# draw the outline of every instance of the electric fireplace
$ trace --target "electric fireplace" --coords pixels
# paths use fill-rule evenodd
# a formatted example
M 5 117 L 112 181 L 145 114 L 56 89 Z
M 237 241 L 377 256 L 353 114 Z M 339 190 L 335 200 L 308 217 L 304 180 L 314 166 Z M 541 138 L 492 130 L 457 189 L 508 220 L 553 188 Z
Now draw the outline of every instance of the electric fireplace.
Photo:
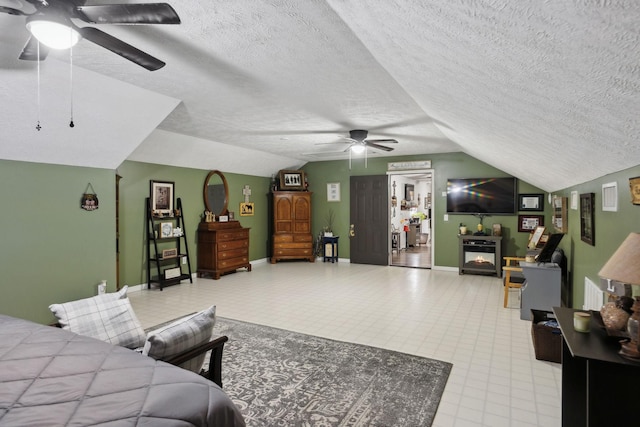
M 501 263 L 502 259 L 501 254 L 501 236 L 491 236 L 459 235 L 459 242 L 460 247 L 459 272 L 461 274 L 469 273 L 474 274 L 494 274 L 499 277 L 501 274 Z

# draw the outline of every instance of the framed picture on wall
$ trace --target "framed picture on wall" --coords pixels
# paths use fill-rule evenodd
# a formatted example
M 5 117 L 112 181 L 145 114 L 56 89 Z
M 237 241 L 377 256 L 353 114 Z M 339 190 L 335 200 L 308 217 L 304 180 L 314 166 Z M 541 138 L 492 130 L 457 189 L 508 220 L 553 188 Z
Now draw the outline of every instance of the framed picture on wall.
M 640 177 L 634 177 L 629 179 L 629 185 L 631 196 L 631 200 L 632 204 L 636 205 L 640 205 Z
M 330 202 L 339 202 L 340 200 L 340 183 L 338 182 L 336 183 L 328 183 L 327 186 L 327 201 Z
M 544 194 L 518 194 L 519 211 L 544 211 Z
M 241 203 L 240 204 L 240 216 L 253 216 L 254 214 L 254 203 L 252 202 L 243 202 Z
M 405 184 L 405 200 L 409 201 L 413 201 L 415 196 L 414 193 L 414 185 L 412 184 Z
M 174 182 L 158 181 L 150 180 L 150 189 L 151 209 L 155 216 L 169 216 L 173 215 L 174 205 Z
M 585 193 L 580 195 L 580 228 L 581 240 L 595 247 L 595 228 L 594 211 L 595 193 Z
M 544 225 L 544 215 L 518 215 L 518 232 L 531 232 L 535 230 L 539 227 Z

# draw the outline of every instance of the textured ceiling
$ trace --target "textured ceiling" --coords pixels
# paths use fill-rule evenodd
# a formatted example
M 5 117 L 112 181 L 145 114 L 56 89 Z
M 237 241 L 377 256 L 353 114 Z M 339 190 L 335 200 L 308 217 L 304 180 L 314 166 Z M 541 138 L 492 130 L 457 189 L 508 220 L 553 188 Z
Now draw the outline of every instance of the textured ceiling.
M 180 26 L 99 26 L 103 30 L 167 62 L 167 66 L 156 72 L 147 71 L 85 40 L 73 50 L 74 129 L 68 129 L 69 88 L 68 52 L 53 53 L 41 64 L 41 132 L 36 132 L 36 64 L 16 60 L 28 36 L 23 17 L 0 14 L 0 88 L 3 128 L 0 144 L 0 158 L 115 168 L 125 159 L 268 176 L 279 169 L 321 160 L 346 158 L 344 138 L 350 129 L 368 129 L 370 138 L 396 138 L 392 155 L 425 154 L 462 151 L 550 192 L 640 164 L 640 86 L 639 43 L 640 1 L 457 0 L 441 1 L 236 0 L 208 2 L 186 0 L 171 3 L 183 20 Z M 21 0 L 0 0 L 0 4 L 14 7 Z M 43 157 L 43 146 L 58 155 Z M 375 150 L 369 156 L 390 155 Z

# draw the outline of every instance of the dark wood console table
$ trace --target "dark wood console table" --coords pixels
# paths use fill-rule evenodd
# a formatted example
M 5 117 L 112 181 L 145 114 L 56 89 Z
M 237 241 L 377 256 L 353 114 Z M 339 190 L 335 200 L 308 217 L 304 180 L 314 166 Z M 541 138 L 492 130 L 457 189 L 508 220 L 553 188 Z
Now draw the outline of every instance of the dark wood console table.
M 579 310 L 568 308 L 554 307 L 553 309 L 561 329 L 563 338 L 562 355 L 562 427 L 579 426 L 600 427 L 638 425 L 639 419 L 636 410 L 640 402 L 638 387 L 640 383 L 640 363 L 624 358 L 618 354 L 620 346 L 616 338 L 608 336 L 605 329 L 596 323 L 592 312 L 591 333 L 581 333 L 573 330 L 573 313 Z

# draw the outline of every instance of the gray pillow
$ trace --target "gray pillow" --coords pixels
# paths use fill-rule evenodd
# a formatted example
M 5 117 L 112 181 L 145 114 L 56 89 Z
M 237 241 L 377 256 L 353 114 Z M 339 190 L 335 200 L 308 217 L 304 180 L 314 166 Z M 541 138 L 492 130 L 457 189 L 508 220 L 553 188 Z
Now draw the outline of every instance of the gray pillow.
M 148 333 L 147 338 L 142 354 L 158 360 L 164 360 L 196 345 L 210 341 L 212 336 L 212 330 L 215 323 L 215 305 L 211 307 L 193 315 L 182 318 L 168 325 Z M 199 373 L 203 365 L 205 354 L 199 356 L 186 362 L 180 366 L 194 372 Z
M 48 307 L 57 319 L 62 328 L 78 334 L 95 338 L 112 344 L 134 349 L 143 345 L 145 338 L 145 333 L 126 296 L 127 286 L 118 292 L 111 293 L 60 304 L 53 304 Z

